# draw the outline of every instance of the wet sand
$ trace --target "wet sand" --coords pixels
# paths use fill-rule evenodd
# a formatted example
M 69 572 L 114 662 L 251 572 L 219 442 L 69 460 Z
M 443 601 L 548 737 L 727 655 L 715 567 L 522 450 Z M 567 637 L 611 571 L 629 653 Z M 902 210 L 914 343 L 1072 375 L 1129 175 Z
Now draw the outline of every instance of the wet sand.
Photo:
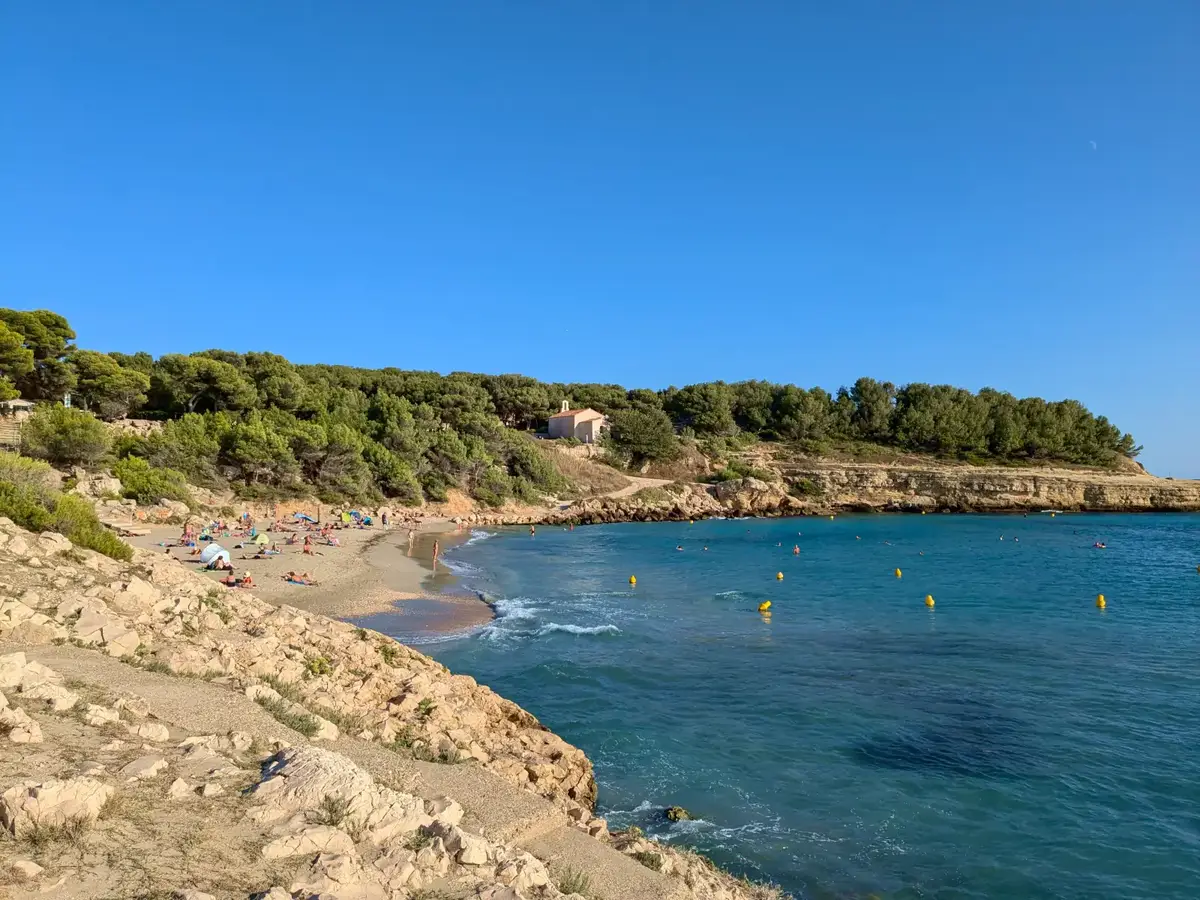
M 334 533 L 341 546 L 315 546 L 313 555 L 304 555 L 302 543 L 305 532 L 296 532 L 300 543 L 286 546 L 287 531 L 268 531 L 271 541 L 279 543 L 280 555 L 251 560 L 257 549 L 246 538 L 220 537 L 217 542 L 230 553 L 236 576 L 251 575 L 255 585 L 250 591 L 262 599 L 337 618 L 356 620 L 380 614 L 414 616 L 412 624 L 401 630 L 411 633 L 459 631 L 491 621 L 494 615 L 490 607 L 473 595 L 453 594 L 454 576 L 432 560 L 435 540 L 445 550 L 470 536 L 446 520 L 429 520 L 416 527 L 410 544 L 407 526 L 338 529 Z M 132 545 L 174 556 L 199 571 L 205 571 L 189 548 L 162 546 L 176 542 L 181 531 L 180 526 L 154 526 L 148 535 L 128 539 Z M 288 572 L 307 573 L 318 583 L 310 586 L 291 584 L 282 577 Z M 216 584 L 229 573 L 203 572 Z

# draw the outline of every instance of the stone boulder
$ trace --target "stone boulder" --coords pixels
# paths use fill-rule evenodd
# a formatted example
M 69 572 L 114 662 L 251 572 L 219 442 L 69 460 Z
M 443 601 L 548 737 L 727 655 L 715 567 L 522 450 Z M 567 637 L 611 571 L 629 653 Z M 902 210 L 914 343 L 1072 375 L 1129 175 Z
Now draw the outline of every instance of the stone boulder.
M 81 777 L 62 780 L 52 779 L 42 782 L 24 782 L 9 789 L 0 796 L 0 825 L 17 838 L 39 826 L 62 826 L 76 822 L 93 823 L 115 791 L 112 787 L 92 778 Z

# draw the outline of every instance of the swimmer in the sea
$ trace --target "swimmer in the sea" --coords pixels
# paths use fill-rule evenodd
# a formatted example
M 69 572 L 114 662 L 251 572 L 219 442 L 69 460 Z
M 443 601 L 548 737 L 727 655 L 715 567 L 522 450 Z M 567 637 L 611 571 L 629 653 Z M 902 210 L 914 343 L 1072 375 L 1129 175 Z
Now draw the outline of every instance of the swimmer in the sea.
M 684 547 L 683 549 L 682 545 L 677 545 L 676 550 L 677 551 L 683 551 Z

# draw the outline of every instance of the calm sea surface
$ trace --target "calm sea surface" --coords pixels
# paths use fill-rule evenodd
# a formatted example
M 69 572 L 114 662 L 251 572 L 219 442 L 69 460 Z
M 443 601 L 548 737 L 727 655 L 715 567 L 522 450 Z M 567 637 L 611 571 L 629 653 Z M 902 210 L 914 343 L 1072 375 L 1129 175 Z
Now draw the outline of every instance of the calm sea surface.
M 889 516 L 622 525 L 477 534 L 448 560 L 466 584 L 499 598 L 500 618 L 479 632 L 422 647 L 454 670 L 471 674 L 529 710 L 595 761 L 601 811 L 614 827 L 637 824 L 661 839 L 692 845 L 734 871 L 777 882 L 799 897 L 1194 900 L 1200 892 L 1200 515 L 1038 515 L 1028 516 Z M 688 808 L 699 820 L 670 826 L 658 816 L 671 803 Z M 773 602 L 769 620 L 755 610 L 764 599 Z

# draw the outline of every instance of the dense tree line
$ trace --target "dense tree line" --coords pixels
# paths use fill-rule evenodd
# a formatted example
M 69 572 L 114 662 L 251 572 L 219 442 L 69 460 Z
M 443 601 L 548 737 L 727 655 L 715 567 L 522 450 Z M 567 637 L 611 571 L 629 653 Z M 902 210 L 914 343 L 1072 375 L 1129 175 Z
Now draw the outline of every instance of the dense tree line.
M 123 437 L 112 452 L 176 471 L 200 485 L 235 481 L 247 488 L 292 489 L 306 484 L 335 497 L 386 496 L 407 503 L 443 498 L 448 487 L 461 486 L 485 502 L 497 503 L 514 496 L 529 499 L 562 487 L 558 474 L 523 432 L 541 429 L 564 398 L 574 407 L 592 407 L 611 416 L 613 451 L 631 462 L 672 456 L 681 436 L 703 439 L 751 435 L 760 439 L 794 442 L 815 451 L 846 441 L 871 442 L 911 451 L 1007 460 L 1026 459 L 1102 465 L 1139 452 L 1132 438 L 1075 401 L 1047 402 L 986 389 L 977 393 L 943 385 L 911 384 L 901 387 L 867 378 L 837 392 L 757 381 L 703 383 L 656 391 L 605 384 L 547 383 L 523 376 L 364 369 L 332 365 L 297 365 L 276 354 L 211 350 L 189 355 L 109 354 L 77 349 L 69 323 L 55 312 L 0 310 L 0 396 L 57 402 L 70 393 L 73 404 L 105 421 L 135 415 L 166 420 L 162 431 L 147 438 Z

